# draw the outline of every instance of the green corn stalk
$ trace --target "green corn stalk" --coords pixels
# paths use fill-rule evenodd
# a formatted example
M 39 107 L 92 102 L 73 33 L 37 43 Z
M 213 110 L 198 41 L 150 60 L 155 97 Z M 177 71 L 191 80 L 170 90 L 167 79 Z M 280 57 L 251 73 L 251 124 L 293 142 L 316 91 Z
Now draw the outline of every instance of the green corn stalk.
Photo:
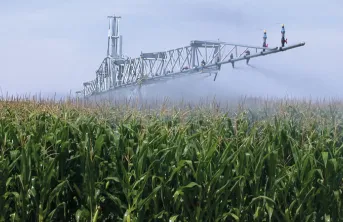
M 189 110 L 163 108 L 159 111 L 147 110 L 137 110 L 128 106 L 85 108 L 76 108 L 69 104 L 58 104 L 26 102 L 7 103 L 0 101 L 0 191 L 1 221 L 56 221 L 60 219 L 74 221 L 251 221 L 340 221 L 343 217 L 342 208 L 343 188 L 343 140 L 342 107 L 332 106 L 326 109 L 306 104 L 290 102 L 268 105 L 259 110 L 249 109 L 247 113 L 242 106 L 239 113 L 221 113 L 210 108 L 193 108 Z

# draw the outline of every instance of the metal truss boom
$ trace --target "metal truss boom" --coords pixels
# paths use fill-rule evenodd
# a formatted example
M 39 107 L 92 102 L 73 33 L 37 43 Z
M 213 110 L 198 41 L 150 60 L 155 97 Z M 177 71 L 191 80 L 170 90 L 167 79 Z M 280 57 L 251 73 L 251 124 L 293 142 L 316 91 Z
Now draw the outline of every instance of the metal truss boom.
M 202 73 L 218 73 L 224 64 L 231 63 L 233 68 L 235 63 L 244 60 L 248 63 L 250 59 L 277 53 L 304 46 L 304 42 L 285 47 L 277 47 L 271 48 L 215 41 L 204 41 L 194 40 L 187 46 L 182 47 L 165 51 L 144 53 L 142 52 L 140 56 L 136 58 L 125 58 L 122 54 L 122 37 L 119 32 L 119 17 L 110 15 L 107 57 L 102 62 L 96 73 L 96 79 L 83 83 L 84 89 L 76 93 L 86 97 L 105 92 L 131 86 L 144 85 L 157 82 L 162 80 Z

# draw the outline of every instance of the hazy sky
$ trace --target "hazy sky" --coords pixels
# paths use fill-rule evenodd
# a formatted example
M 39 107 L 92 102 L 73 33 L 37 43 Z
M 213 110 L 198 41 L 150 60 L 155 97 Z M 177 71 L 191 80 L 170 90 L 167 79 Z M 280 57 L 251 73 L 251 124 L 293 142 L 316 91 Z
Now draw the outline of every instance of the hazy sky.
M 263 28 L 268 30 L 268 41 L 270 46 L 279 45 L 281 23 L 285 24 L 289 44 L 305 41 L 307 46 L 281 53 L 252 60 L 251 64 L 256 68 L 246 66 L 244 61 L 237 65 L 238 69 L 232 70 L 231 65 L 225 65 L 216 82 L 211 79 L 193 79 L 192 88 L 187 87 L 190 80 L 184 80 L 170 87 L 155 87 L 151 93 L 157 93 L 159 89 L 174 93 L 175 88 L 197 95 L 198 92 L 205 93 L 260 95 L 281 96 L 285 95 L 302 96 L 343 96 L 343 75 L 341 62 L 343 25 L 343 0 L 289 0 L 285 1 L 265 0 L 260 1 L 252 0 L 183 0 L 136 0 L 132 1 L 114 0 L 34 0 L 28 1 L 20 0 L 0 0 L 0 85 L 2 93 L 19 94 L 40 92 L 45 93 L 62 93 L 74 92 L 82 88 L 82 83 L 95 78 L 95 71 L 106 54 L 108 25 L 107 16 L 114 14 L 121 15 L 121 33 L 124 37 L 123 52 L 132 57 L 138 56 L 140 52 L 157 51 L 188 45 L 191 39 L 214 40 L 261 45 Z

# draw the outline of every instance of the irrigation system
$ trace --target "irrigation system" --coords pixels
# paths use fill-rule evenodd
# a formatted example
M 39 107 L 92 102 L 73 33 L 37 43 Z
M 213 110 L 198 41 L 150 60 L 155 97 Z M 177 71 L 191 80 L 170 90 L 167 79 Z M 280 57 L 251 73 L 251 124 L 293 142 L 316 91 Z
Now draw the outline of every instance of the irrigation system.
M 214 73 L 214 82 L 218 73 L 221 69 L 221 66 L 230 63 L 234 69 L 236 62 L 244 61 L 248 64 L 250 59 L 282 52 L 299 47 L 304 46 L 304 42 L 284 47 L 262 47 L 217 41 L 204 41 L 194 40 L 187 46 L 169 50 L 168 51 L 141 53 L 139 57 L 135 58 L 127 57 L 123 55 L 123 38 L 120 32 L 120 22 L 121 16 L 109 16 L 107 56 L 103 60 L 100 66 L 96 72 L 96 79 L 83 83 L 83 90 L 75 92 L 85 98 L 115 90 L 119 90 L 123 88 L 152 84 L 171 79 L 186 76 L 198 74 Z

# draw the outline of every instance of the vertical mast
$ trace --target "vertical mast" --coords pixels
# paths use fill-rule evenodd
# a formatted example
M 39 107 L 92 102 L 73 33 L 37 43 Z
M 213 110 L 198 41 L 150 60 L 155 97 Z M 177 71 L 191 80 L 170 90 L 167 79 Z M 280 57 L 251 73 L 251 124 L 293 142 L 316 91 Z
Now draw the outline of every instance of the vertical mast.
M 109 20 L 109 26 L 108 43 L 107 56 L 109 56 L 115 59 L 121 59 L 122 57 L 122 38 L 119 33 L 120 33 L 119 24 L 119 19 L 122 17 L 118 16 L 114 16 L 108 16 Z
M 107 54 L 108 60 L 107 58 L 108 70 L 108 84 L 107 82 L 108 88 L 112 88 L 116 86 L 117 80 L 117 72 L 116 67 L 112 62 L 112 61 L 119 60 L 123 58 L 122 53 L 122 36 L 118 33 L 120 33 L 119 25 L 119 21 L 121 17 L 113 15 L 114 16 L 108 16 L 109 21 L 108 34 L 108 41 Z

